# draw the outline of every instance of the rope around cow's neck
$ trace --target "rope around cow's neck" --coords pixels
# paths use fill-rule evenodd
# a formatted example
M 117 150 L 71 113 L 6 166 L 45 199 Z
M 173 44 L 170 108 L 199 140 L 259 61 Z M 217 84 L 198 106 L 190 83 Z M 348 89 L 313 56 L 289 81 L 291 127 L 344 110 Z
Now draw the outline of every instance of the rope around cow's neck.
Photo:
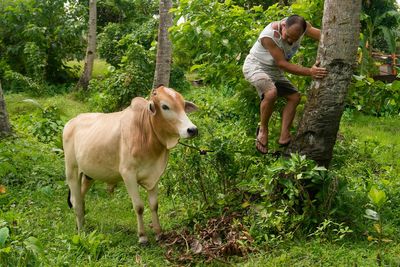
M 183 143 L 180 141 L 178 143 L 184 146 L 188 147 L 197 151 L 201 154 L 199 155 L 205 155 L 209 152 L 214 152 L 214 150 L 208 150 L 200 149 L 197 147 L 193 146 Z

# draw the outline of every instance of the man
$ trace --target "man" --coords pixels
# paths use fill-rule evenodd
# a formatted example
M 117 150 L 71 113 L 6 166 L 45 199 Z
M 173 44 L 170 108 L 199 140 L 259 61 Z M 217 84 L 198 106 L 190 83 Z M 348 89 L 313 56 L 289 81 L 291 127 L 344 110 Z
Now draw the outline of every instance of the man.
M 298 49 L 301 41 L 304 35 L 308 36 L 316 40 L 320 40 L 320 30 L 313 27 L 300 16 L 293 15 L 280 21 L 273 22 L 266 26 L 251 49 L 243 65 L 243 72 L 246 79 L 256 88 L 261 99 L 260 108 L 260 125 L 257 129 L 256 140 L 256 149 L 263 154 L 268 153 L 268 125 L 273 109 L 278 96 L 286 97 L 287 102 L 282 113 L 282 120 L 281 131 L 278 143 L 284 146 L 289 144 L 291 140 L 290 130 L 300 98 L 300 94 L 297 90 L 284 75 L 284 71 L 297 75 L 310 76 L 314 79 L 320 79 L 326 76 L 327 72 L 325 68 L 320 68 L 316 64 L 309 68 L 294 64 L 289 62 Z

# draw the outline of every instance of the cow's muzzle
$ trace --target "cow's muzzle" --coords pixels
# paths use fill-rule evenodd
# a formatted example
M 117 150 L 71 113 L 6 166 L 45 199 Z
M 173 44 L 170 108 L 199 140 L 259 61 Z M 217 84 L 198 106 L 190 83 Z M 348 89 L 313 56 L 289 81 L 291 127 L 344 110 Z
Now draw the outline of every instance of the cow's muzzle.
M 197 127 L 192 127 L 187 129 L 188 137 L 191 138 L 189 137 L 194 137 L 198 135 L 198 131 Z

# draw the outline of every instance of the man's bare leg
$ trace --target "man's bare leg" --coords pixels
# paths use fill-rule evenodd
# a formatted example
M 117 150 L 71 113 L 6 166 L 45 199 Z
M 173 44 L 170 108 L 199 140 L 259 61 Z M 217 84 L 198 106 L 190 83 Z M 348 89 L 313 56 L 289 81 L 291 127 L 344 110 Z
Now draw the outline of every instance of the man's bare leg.
M 276 101 L 277 97 L 277 93 L 276 88 L 273 88 L 264 93 L 264 96 L 260 104 L 260 121 L 261 119 L 256 145 L 257 149 L 262 153 L 267 153 L 268 151 L 268 124 L 273 111 L 275 101 Z
M 286 96 L 287 102 L 282 113 L 282 119 L 281 132 L 280 137 L 278 141 L 279 144 L 285 144 L 289 143 L 291 139 L 290 130 L 296 111 L 297 106 L 300 101 L 300 94 L 297 92 Z

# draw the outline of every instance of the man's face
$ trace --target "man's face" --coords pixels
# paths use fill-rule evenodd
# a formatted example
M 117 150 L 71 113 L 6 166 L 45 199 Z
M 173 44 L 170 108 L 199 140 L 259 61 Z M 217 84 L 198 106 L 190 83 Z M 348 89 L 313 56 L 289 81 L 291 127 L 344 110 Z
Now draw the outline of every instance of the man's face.
M 291 25 L 288 29 L 286 26 L 286 24 L 284 24 L 282 30 L 282 39 L 286 41 L 289 45 L 291 45 L 298 40 L 301 36 L 303 32 L 301 26 L 297 24 L 295 24 Z

